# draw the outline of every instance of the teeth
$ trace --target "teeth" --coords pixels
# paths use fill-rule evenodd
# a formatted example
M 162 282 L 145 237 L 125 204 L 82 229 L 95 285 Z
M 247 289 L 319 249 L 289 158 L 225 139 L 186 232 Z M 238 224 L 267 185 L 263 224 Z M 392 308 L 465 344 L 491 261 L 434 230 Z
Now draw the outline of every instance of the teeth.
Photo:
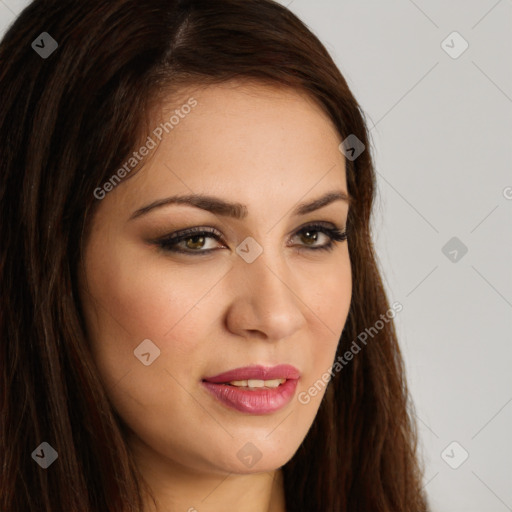
M 265 382 L 265 386 L 271 388 L 276 388 L 281 384 L 282 384 L 287 380 L 285 379 L 275 379 L 273 380 L 268 380 L 263 382 Z
M 266 381 L 253 379 L 252 380 L 248 380 L 247 383 L 248 387 L 255 388 L 259 388 L 264 387 Z
M 243 387 L 247 387 L 248 383 L 248 381 L 246 380 L 242 380 L 238 381 L 232 381 L 228 384 L 234 385 L 232 386 Z
M 267 387 L 268 388 L 276 388 L 280 385 L 284 383 L 286 379 L 261 380 L 256 379 L 251 379 L 247 380 L 232 381 L 228 383 L 232 385 L 238 387 L 247 387 L 251 389 Z

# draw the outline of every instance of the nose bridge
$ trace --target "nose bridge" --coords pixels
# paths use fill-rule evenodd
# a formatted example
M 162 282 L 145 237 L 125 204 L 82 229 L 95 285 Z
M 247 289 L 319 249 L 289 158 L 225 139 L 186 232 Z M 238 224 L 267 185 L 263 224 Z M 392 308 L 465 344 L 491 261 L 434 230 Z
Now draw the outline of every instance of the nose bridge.
M 265 249 L 250 263 L 242 257 L 236 263 L 237 267 L 232 276 L 240 281 L 238 288 L 235 284 L 236 294 L 230 311 L 231 319 L 231 325 L 235 331 L 259 331 L 267 337 L 276 340 L 292 336 L 295 331 L 300 328 L 304 321 L 298 291 L 294 290 L 293 278 L 280 250 L 272 251 Z
M 256 260 L 249 264 L 245 264 L 243 271 L 252 286 L 252 293 L 256 293 L 260 292 L 261 295 L 268 294 L 267 304 L 273 300 L 289 300 L 294 296 L 290 289 L 289 269 L 283 257 L 276 251 L 265 250 Z

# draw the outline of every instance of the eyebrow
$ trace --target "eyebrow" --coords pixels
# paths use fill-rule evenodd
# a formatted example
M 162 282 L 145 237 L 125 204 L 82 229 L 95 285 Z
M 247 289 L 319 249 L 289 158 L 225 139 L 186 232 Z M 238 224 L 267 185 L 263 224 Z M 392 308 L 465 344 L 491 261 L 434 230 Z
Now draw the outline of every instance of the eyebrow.
M 248 214 L 247 206 L 236 202 L 229 202 L 217 197 L 203 194 L 189 194 L 185 195 L 173 196 L 159 200 L 137 210 L 130 216 L 130 220 L 140 217 L 156 209 L 172 204 L 181 204 L 188 205 L 202 209 L 218 215 L 226 216 L 238 219 L 244 219 Z M 341 191 L 331 191 L 320 197 L 311 201 L 298 204 L 291 213 L 296 216 L 303 215 L 312 212 L 336 201 L 343 201 L 349 204 L 353 202 L 352 198 L 347 192 Z

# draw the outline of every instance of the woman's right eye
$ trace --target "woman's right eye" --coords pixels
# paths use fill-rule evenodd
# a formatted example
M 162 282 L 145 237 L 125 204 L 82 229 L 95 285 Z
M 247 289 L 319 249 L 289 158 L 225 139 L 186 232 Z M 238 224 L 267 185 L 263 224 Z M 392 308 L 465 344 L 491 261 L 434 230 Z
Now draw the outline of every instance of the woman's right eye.
M 205 254 L 217 249 L 219 248 L 212 247 L 204 249 L 205 248 L 207 239 L 213 239 L 222 242 L 221 235 L 213 228 L 197 227 L 199 228 L 192 228 L 172 234 L 156 241 L 156 243 L 163 249 L 167 251 L 191 254 Z M 185 242 L 184 246 L 179 246 L 184 242 Z

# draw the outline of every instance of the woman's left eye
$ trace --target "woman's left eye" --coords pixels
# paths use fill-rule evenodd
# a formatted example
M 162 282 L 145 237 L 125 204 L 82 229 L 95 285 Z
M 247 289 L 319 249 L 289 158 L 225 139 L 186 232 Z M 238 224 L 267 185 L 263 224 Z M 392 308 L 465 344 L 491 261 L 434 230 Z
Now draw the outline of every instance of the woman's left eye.
M 205 249 L 207 239 L 212 239 L 217 241 L 222 244 L 222 239 L 221 234 L 214 228 L 196 227 L 174 233 L 153 242 L 166 251 L 189 254 L 202 254 L 209 253 L 219 248 L 211 247 Z M 341 242 L 347 240 L 347 232 L 329 223 L 328 225 L 320 224 L 312 224 L 302 227 L 294 234 L 293 238 L 298 237 L 305 243 L 298 250 L 332 250 L 336 242 Z M 317 244 L 320 234 L 327 238 L 327 242 L 321 244 Z

